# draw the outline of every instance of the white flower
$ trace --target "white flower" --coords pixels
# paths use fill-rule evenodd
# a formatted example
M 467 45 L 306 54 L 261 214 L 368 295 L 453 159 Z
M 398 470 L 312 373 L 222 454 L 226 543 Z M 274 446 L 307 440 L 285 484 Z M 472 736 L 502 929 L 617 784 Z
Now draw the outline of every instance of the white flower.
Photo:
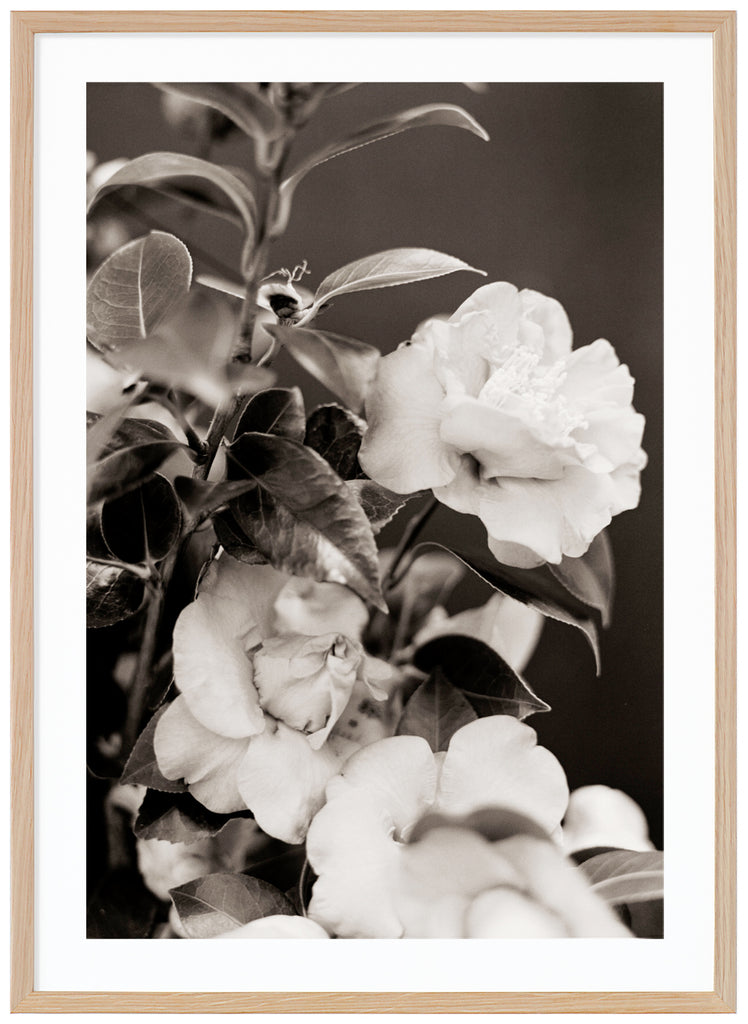
M 313 939 L 326 939 L 330 937 L 322 927 L 310 919 L 293 915 L 272 915 L 267 917 L 257 919 L 230 931 L 213 937 L 217 939 L 287 939 L 291 938 Z
M 410 855 L 406 843 L 415 824 L 429 811 L 462 816 L 483 807 L 500 806 L 532 818 L 546 834 L 556 833 L 567 805 L 568 789 L 563 769 L 550 751 L 536 745 L 536 733 L 510 716 L 493 716 L 470 723 L 453 734 L 447 753 L 435 755 L 420 736 L 388 737 L 358 751 L 343 765 L 342 774 L 328 783 L 326 804 L 314 818 L 307 836 L 307 857 L 318 878 L 314 885 L 308 914 L 332 933 L 343 937 L 399 937 L 408 932 L 399 901 L 401 874 Z
M 430 487 L 439 500 L 458 511 L 479 516 L 487 529 L 490 549 L 504 563 L 524 567 L 581 556 L 614 515 L 637 506 L 640 494 L 639 475 L 647 460 L 640 446 L 645 419 L 632 409 L 633 380 L 605 339 L 572 351 L 572 333 L 565 311 L 556 300 L 502 282 L 480 287 L 447 321 L 433 319 L 423 323 L 411 341 L 380 361 L 377 377 L 366 399 L 368 427 L 360 452 L 361 467 L 377 482 L 400 494 Z
M 302 842 L 310 819 L 323 801 L 325 785 L 359 743 L 357 732 L 350 724 L 365 699 L 382 700 L 387 694 L 376 684 L 391 679 L 389 666 L 365 655 L 358 639 L 368 617 L 362 600 L 339 584 L 291 580 L 268 565 L 246 565 L 224 554 L 210 566 L 196 600 L 181 612 L 173 633 L 174 675 L 180 694 L 166 710 L 155 727 L 154 746 L 159 768 L 168 779 L 185 779 L 193 796 L 212 811 L 226 814 L 249 807 L 263 831 L 288 843 Z M 342 715 L 345 724 L 339 732 L 335 727 Z M 290 632 L 298 625 L 304 632 Z
M 656 849 L 649 838 L 647 819 L 639 805 L 624 792 L 602 785 L 591 785 L 576 789 L 571 793 L 563 827 L 563 845 L 570 852 L 592 849 L 598 847 L 610 847 L 636 851 L 648 851 Z
M 520 824 L 517 834 L 492 842 L 477 831 L 455 824 L 433 828 L 416 842 L 403 847 L 399 875 L 393 901 L 407 937 L 444 938 L 492 938 L 627 937 L 631 934 L 610 908 L 591 889 L 583 873 L 548 840 L 524 832 Z

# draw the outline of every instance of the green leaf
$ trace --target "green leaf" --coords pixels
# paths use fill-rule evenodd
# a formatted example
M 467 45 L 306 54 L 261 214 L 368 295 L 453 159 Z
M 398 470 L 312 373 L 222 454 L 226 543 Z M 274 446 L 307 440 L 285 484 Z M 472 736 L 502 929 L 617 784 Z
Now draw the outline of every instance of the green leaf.
M 414 548 L 415 558 L 422 551 L 433 549 L 447 551 L 493 588 L 525 604 L 532 606 L 545 616 L 582 630 L 593 651 L 598 675 L 600 671 L 600 657 L 598 633 L 594 620 L 590 616 L 592 610 L 581 602 L 562 585 L 545 566 L 534 569 L 520 569 L 504 565 L 493 559 L 489 562 L 485 557 L 450 548 L 434 542 L 424 542 Z
M 355 412 L 361 412 L 367 391 L 376 374 L 377 367 L 381 354 L 379 350 L 365 343 L 339 335 L 315 329 L 292 326 L 264 325 L 264 329 L 284 345 L 289 354 L 308 372 L 340 398 Z
M 283 233 L 287 227 L 293 196 L 298 185 L 311 170 L 329 160 L 374 142 L 380 141 L 412 128 L 432 126 L 443 126 L 460 128 L 468 131 L 487 142 L 489 136 L 473 117 L 460 107 L 449 104 L 429 104 L 402 111 L 385 119 L 365 126 L 344 140 L 334 142 L 309 157 L 281 184 L 276 222 L 273 227 L 273 236 Z
M 396 729 L 396 735 L 412 735 L 424 738 L 434 752 L 445 751 L 451 738 L 459 729 L 473 721 L 477 720 L 478 716 L 471 705 L 461 692 L 453 686 L 438 667 L 427 680 L 418 687 L 408 701 Z
M 248 811 L 233 815 L 219 814 L 208 810 L 187 792 L 160 792 L 153 789 L 148 789 L 139 809 L 133 831 L 139 839 L 159 839 L 174 843 L 180 842 L 191 843 L 214 836 L 234 817 L 252 817 Z
M 612 550 L 607 532 L 603 531 L 596 536 L 587 552 L 579 558 L 564 557 L 559 565 L 547 564 L 551 573 L 572 595 L 585 604 L 597 609 L 600 613 L 603 627 L 607 627 L 610 622 L 615 582 L 615 576 Z
M 256 484 L 252 481 L 247 480 L 231 481 L 227 480 L 216 482 L 200 480 L 184 476 L 177 476 L 174 481 L 174 487 L 179 497 L 189 512 L 193 514 L 208 515 L 235 498 L 254 488 Z
M 660 851 L 640 851 L 614 850 L 597 855 L 585 861 L 581 867 L 595 892 L 612 905 L 646 902 L 664 898 L 664 854 Z
M 100 186 L 89 201 L 88 208 L 89 212 L 102 196 L 115 189 L 125 186 L 159 186 L 166 182 L 187 178 L 196 178 L 208 181 L 222 190 L 236 207 L 242 219 L 246 235 L 242 256 L 242 272 L 246 271 L 254 249 L 256 233 L 255 226 L 256 204 L 252 191 L 241 177 L 220 165 L 189 155 L 165 152 L 152 152 L 131 160 Z
M 120 560 L 130 563 L 145 562 L 149 556 L 154 562 L 164 558 L 178 541 L 182 524 L 181 506 L 174 489 L 168 479 L 157 473 L 138 487 L 117 498 L 105 501 L 101 513 L 101 528 L 104 539 L 110 551 Z
M 267 882 L 242 874 L 216 873 L 198 878 L 171 890 L 170 894 L 182 925 L 190 938 L 211 938 L 258 919 L 274 915 L 294 915 L 295 911 L 289 900 L 278 890 Z
M 228 448 L 230 476 L 242 475 L 257 481 L 259 488 L 231 503 L 231 511 L 238 524 L 260 551 L 277 568 L 290 574 L 346 584 L 363 599 L 385 611 L 379 580 L 376 544 L 366 516 L 345 484 L 320 455 L 296 441 L 267 434 L 245 433 Z
M 129 756 L 120 780 L 123 785 L 141 785 L 153 790 L 172 793 L 187 792 L 187 787 L 184 782 L 177 780 L 169 780 L 160 772 L 153 744 L 156 727 L 167 706 L 165 705 L 155 713 L 139 736 Z
M 199 398 L 210 406 L 216 406 L 236 393 L 254 391 L 273 383 L 275 377 L 267 369 L 231 361 L 238 331 L 239 301 L 214 289 L 195 284 L 182 302 L 149 338 L 131 344 L 122 355 L 123 362 L 149 381 L 184 391 Z
M 259 166 L 264 166 L 268 156 L 268 142 L 279 137 L 283 130 L 282 121 L 271 105 L 267 103 L 257 94 L 244 89 L 237 83 L 204 83 L 153 83 L 160 90 L 185 98 L 218 111 L 230 120 L 248 136 L 254 140 L 257 148 L 257 161 Z
M 121 567 L 102 564 L 87 560 L 86 569 L 86 590 L 87 628 L 98 628 L 112 625 L 133 615 L 140 609 L 144 598 L 144 583 L 142 579 Z
M 413 283 L 443 276 L 462 270 L 485 275 L 485 271 L 477 270 L 461 260 L 434 250 L 421 248 L 396 248 L 377 253 L 352 262 L 336 270 L 322 281 L 317 290 L 312 305 L 304 310 L 297 326 L 302 327 L 315 316 L 322 306 L 341 295 Z
M 143 340 L 153 333 L 162 321 L 183 301 L 189 290 L 192 274 L 192 261 L 186 246 L 174 236 L 160 231 L 154 231 L 117 249 L 96 271 L 87 289 L 87 336 L 90 343 L 101 352 L 125 351 L 132 343 Z
M 120 425 L 113 436 L 105 445 L 99 459 L 89 466 L 89 490 L 88 499 L 91 503 L 116 498 L 137 487 L 151 476 L 168 457 L 180 449 L 192 455 L 187 445 L 179 443 L 169 429 L 156 421 L 144 419 L 125 419 Z
M 241 528 L 232 514 L 228 509 L 213 517 L 214 529 L 218 543 L 236 560 L 249 564 L 267 564 L 267 559 L 250 540 Z M 251 483 L 252 489 L 258 485 L 253 481 L 240 481 L 244 483 Z
M 488 645 L 471 637 L 451 635 L 433 639 L 417 650 L 413 660 L 416 667 L 425 672 L 440 670 L 446 679 L 463 693 L 479 717 L 508 713 L 521 721 L 533 713 L 547 711 L 551 708 L 535 694 L 524 680 Z
M 342 479 L 346 481 L 366 477 L 358 462 L 358 453 L 366 426 L 365 422 L 354 414 L 336 404 L 326 404 L 318 407 L 312 412 L 307 421 L 304 443 L 321 455 Z
M 246 432 L 256 432 L 276 435 L 298 441 L 303 441 L 306 427 L 303 395 L 298 387 L 288 388 L 272 388 L 259 392 L 250 399 L 240 417 L 234 432 L 234 439 Z
M 418 496 L 419 491 L 412 494 L 397 494 L 368 479 L 355 479 L 347 482 L 347 485 L 360 504 L 369 520 L 372 530 L 376 534 L 393 519 L 396 514 L 413 498 Z

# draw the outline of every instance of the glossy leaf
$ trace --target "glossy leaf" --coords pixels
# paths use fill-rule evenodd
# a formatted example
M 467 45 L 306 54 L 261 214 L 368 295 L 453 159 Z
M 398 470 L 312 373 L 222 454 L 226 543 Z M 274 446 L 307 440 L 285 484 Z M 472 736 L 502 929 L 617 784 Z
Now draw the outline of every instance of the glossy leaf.
M 133 830 L 137 837 L 143 839 L 159 839 L 174 843 L 178 842 L 191 843 L 214 836 L 235 816 L 252 817 L 248 812 L 238 815 L 225 815 L 210 811 L 197 801 L 187 792 L 161 792 L 154 789 L 148 789 L 139 809 Z
M 379 583 L 376 544 L 364 512 L 344 483 L 320 455 L 296 441 L 267 434 L 245 433 L 228 448 L 230 475 L 257 480 L 258 489 L 231 503 L 232 514 L 247 536 L 275 567 L 288 573 L 346 584 L 364 599 L 385 611 Z
M 123 186 L 159 186 L 166 182 L 187 178 L 196 178 L 208 181 L 222 190 L 236 207 L 242 219 L 246 236 L 242 259 L 242 270 L 246 269 L 254 248 L 256 205 L 253 193 L 243 179 L 220 165 L 189 155 L 165 152 L 152 152 L 131 160 L 101 185 L 88 203 L 89 212 L 103 195 Z
M 160 231 L 154 231 L 117 249 L 96 271 L 87 289 L 87 338 L 94 347 L 103 352 L 125 352 L 129 346 L 150 336 L 187 296 L 192 276 L 192 261 L 186 246 L 174 236 Z
M 381 354 L 378 349 L 365 343 L 339 335 L 315 329 L 292 326 L 265 325 L 265 329 L 283 345 L 291 356 L 308 372 L 328 388 L 355 413 L 361 411 L 367 391 L 375 376 Z
M 246 564 L 265 564 L 267 559 L 247 536 L 229 510 L 224 510 L 212 519 L 217 541 L 233 558 Z M 257 486 L 254 481 L 250 481 L 252 488 Z M 237 481 L 237 483 L 245 483 L 248 481 Z
M 603 531 L 596 536 L 587 552 L 579 558 L 564 557 L 559 565 L 547 564 L 551 573 L 572 595 L 585 604 L 597 609 L 600 613 L 603 626 L 608 626 L 610 622 L 615 582 L 614 564 L 612 550 L 607 533 Z
M 304 443 L 324 458 L 342 479 L 348 481 L 365 476 L 358 462 L 358 454 L 366 423 L 354 414 L 336 404 L 328 404 L 316 408 L 310 415 L 307 422 Z
M 209 107 L 220 112 L 257 143 L 258 149 L 258 159 L 262 164 L 267 155 L 267 141 L 278 137 L 283 127 L 281 120 L 271 106 L 257 94 L 245 89 L 239 83 L 201 83 L 153 83 L 161 90 Z
M 574 627 L 583 632 L 593 650 L 598 676 L 600 671 L 600 658 L 598 632 L 594 621 L 591 617 L 592 610 L 577 599 L 551 574 L 546 565 L 535 569 L 518 569 L 475 554 L 449 548 L 433 542 L 426 542 L 416 546 L 414 553 L 436 549 L 449 552 L 493 588 L 523 603 L 534 607 L 545 616 Z
M 198 878 L 171 890 L 170 894 L 182 925 L 190 938 L 212 938 L 257 919 L 274 915 L 295 915 L 294 907 L 282 893 L 269 883 L 247 875 L 224 873 L 216 873 Z
M 156 421 L 144 419 L 127 419 L 122 422 L 112 438 L 107 442 L 98 460 L 89 467 L 89 502 L 116 498 L 137 487 L 151 476 L 167 458 L 175 452 L 181 450 L 191 454 L 189 448 L 177 441 L 169 429 Z
M 631 904 L 664 898 L 664 854 L 660 851 L 640 851 L 614 850 L 597 855 L 585 861 L 581 867 L 596 893 L 611 904 Z
M 483 140 L 488 141 L 488 135 L 473 117 L 460 107 L 449 104 L 429 104 L 401 111 L 397 114 L 363 127 L 344 140 L 334 142 L 307 158 L 281 185 L 277 218 L 273 230 L 274 235 L 283 233 L 287 227 L 293 196 L 298 185 L 311 170 L 327 161 L 372 143 L 383 140 L 412 128 L 434 126 L 444 126 L 465 129 Z
M 549 711 L 550 707 L 535 694 L 524 680 L 490 647 L 481 641 L 465 636 L 452 635 L 433 639 L 417 650 L 413 659 L 416 667 L 425 672 L 439 670 L 450 683 L 462 692 L 480 717 L 506 713 L 521 720 L 536 712 Z
M 144 582 L 141 578 L 118 566 L 101 564 L 88 560 L 86 567 L 86 611 L 88 628 L 98 628 L 112 625 L 134 615 L 142 606 L 144 595 Z
M 347 482 L 347 485 L 363 509 L 375 534 L 391 521 L 394 517 L 416 494 L 397 494 L 368 479 L 355 479 Z
M 130 563 L 145 562 L 149 556 L 154 562 L 164 558 L 178 541 L 182 523 L 182 515 L 179 501 L 169 480 L 157 473 L 138 487 L 117 498 L 105 501 L 101 514 L 101 530 L 108 548 L 120 560 Z
M 272 388 L 259 392 L 250 399 L 239 419 L 234 432 L 235 439 L 245 432 L 255 432 L 271 434 L 303 442 L 306 428 L 305 410 L 302 394 L 298 387 L 288 388 Z
M 338 269 L 324 279 L 317 289 L 312 305 L 304 311 L 298 323 L 301 327 L 313 318 L 321 308 L 335 298 L 342 295 L 418 282 L 443 276 L 459 271 L 469 271 L 485 276 L 485 272 L 472 267 L 460 259 L 434 250 L 421 248 L 396 248 L 377 253 L 352 262 Z
M 256 484 L 249 480 L 240 480 L 236 481 L 226 480 L 216 482 L 200 480 L 183 476 L 177 476 L 174 481 L 174 487 L 182 502 L 190 513 L 204 516 L 208 515 L 239 496 L 254 488 Z
M 396 735 L 412 735 L 424 738 L 434 752 L 445 751 L 451 738 L 457 730 L 477 719 L 478 715 L 463 694 L 451 684 L 438 667 L 427 680 L 418 687 L 408 701 L 396 729 Z
M 120 780 L 123 785 L 141 785 L 153 790 L 172 793 L 187 792 L 187 787 L 184 782 L 177 780 L 169 780 L 160 772 L 153 744 L 157 724 L 166 709 L 165 704 L 153 716 L 138 738 L 127 761 Z

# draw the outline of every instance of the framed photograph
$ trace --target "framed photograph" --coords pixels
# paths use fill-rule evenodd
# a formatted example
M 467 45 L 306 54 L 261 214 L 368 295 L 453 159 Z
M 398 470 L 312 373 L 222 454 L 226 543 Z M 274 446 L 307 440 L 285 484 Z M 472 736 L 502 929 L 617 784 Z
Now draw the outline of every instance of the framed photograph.
M 12 1009 L 27 1012 L 722 1012 L 735 1010 L 735 12 L 137 12 L 14 12 L 12 67 L 13 674 Z

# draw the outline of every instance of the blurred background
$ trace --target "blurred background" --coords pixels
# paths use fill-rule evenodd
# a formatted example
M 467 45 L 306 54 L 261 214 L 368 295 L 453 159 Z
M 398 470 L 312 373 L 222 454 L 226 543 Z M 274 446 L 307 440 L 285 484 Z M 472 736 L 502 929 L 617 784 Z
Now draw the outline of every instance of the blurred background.
M 441 250 L 488 272 L 485 281 L 507 281 L 558 298 L 570 317 L 577 347 L 607 337 L 636 380 L 635 407 L 646 416 L 644 447 L 649 456 L 639 509 L 617 516 L 609 530 L 616 562 L 617 584 L 612 626 L 601 635 L 602 675 L 596 679 L 593 656 L 582 634 L 547 619 L 540 645 L 524 675 L 553 711 L 531 718 L 541 742 L 560 758 L 572 788 L 598 782 L 626 790 L 646 811 L 654 843 L 662 845 L 662 351 L 662 87 L 658 84 L 491 84 L 478 93 L 461 84 L 368 84 L 329 99 L 300 134 L 292 157 L 299 158 L 371 121 L 415 105 L 444 101 L 461 105 L 487 129 L 491 142 L 450 128 L 419 128 L 351 153 L 311 171 L 298 188 L 288 232 L 276 243 L 271 270 L 307 261 L 312 274 L 302 282 L 312 289 L 331 271 L 352 260 L 390 247 L 415 246 Z M 89 84 L 87 145 L 100 162 L 161 149 L 206 155 L 198 134 L 165 118 L 160 93 L 147 84 Z M 484 281 L 461 272 L 435 281 L 342 297 L 318 325 L 391 351 L 427 316 L 452 312 Z M 175 233 L 189 247 L 197 271 L 237 278 L 240 235 L 229 223 L 132 189 L 118 207 L 100 205 L 100 216 L 119 211 L 119 244 L 157 228 Z M 479 521 L 439 508 L 424 536 L 447 543 L 458 529 L 462 547 L 482 547 L 486 534 Z M 281 385 L 302 384 L 308 408 L 333 397 L 282 354 L 275 364 Z M 212 144 L 210 159 L 252 169 L 251 144 L 236 131 Z M 482 583 L 465 579 L 454 595 L 452 610 L 478 605 L 489 596 Z M 393 543 L 401 532 L 407 508 L 381 537 Z

